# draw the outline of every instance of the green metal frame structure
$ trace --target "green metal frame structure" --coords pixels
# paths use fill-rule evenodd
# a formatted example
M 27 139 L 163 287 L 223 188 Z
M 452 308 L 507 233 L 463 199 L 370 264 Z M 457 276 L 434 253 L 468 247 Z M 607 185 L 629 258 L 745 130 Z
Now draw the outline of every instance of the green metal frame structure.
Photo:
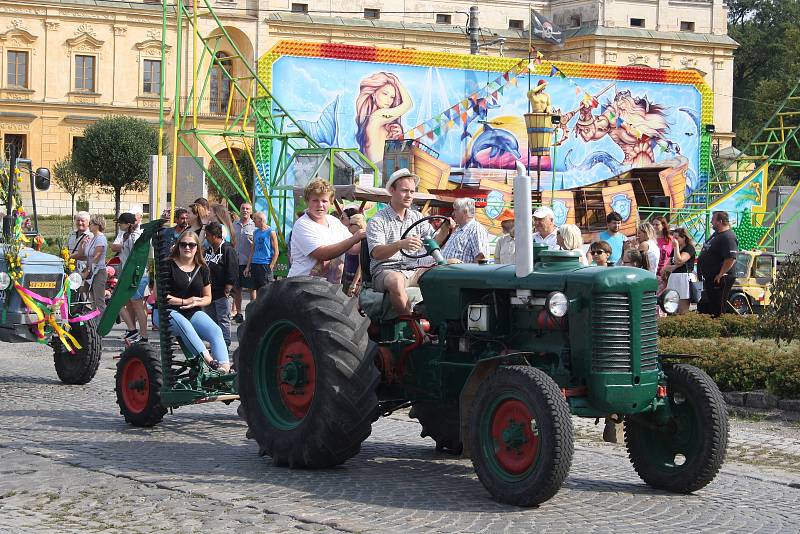
M 268 222 L 277 232 L 281 248 L 285 249 L 285 228 L 295 219 L 289 211 L 290 188 L 294 162 L 299 155 L 326 152 L 329 170 L 319 173 L 332 179 L 337 161 L 372 172 L 374 184 L 378 183 L 379 173 L 374 164 L 356 150 L 321 146 L 303 131 L 302 127 L 273 97 L 266 83 L 260 79 L 250 58 L 245 57 L 208 0 L 192 0 L 175 4 L 162 3 L 162 18 L 161 79 L 166 80 L 167 24 L 168 16 L 174 16 L 176 23 L 174 97 L 170 120 L 166 109 L 167 89 L 162 82 L 160 94 L 160 129 L 163 137 L 168 124 L 172 124 L 171 141 L 172 157 L 171 197 L 175 198 L 177 183 L 177 157 L 179 150 L 185 151 L 203 169 L 211 184 L 234 212 L 238 212 L 238 208 L 215 177 L 208 170 L 212 164 L 238 195 L 251 201 L 248 185 L 255 183 L 255 196 L 264 198 L 256 207 L 267 214 Z M 255 172 L 253 176 L 244 176 L 234 157 L 234 150 L 244 151 Z M 213 151 L 211 143 L 223 139 L 233 168 L 232 172 Z M 190 69 L 184 69 L 182 62 L 188 55 L 190 47 L 193 64 Z M 214 106 L 213 115 L 217 121 L 207 120 L 206 105 Z M 185 79 L 185 73 L 191 73 L 191 82 Z M 184 96 L 182 88 L 189 86 L 188 94 Z M 202 18 L 204 29 L 197 23 Z M 212 88 L 215 84 L 217 90 L 214 96 Z

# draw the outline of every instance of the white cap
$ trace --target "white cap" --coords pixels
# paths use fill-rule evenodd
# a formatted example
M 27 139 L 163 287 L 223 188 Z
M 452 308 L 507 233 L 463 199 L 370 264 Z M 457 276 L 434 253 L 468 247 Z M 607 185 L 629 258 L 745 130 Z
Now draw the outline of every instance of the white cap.
M 554 220 L 554 212 L 549 206 L 543 206 L 536 209 L 533 213 L 533 218 L 544 218 L 549 217 Z
M 415 185 L 419 185 L 420 178 L 416 175 L 412 173 L 406 168 L 401 168 L 392 173 L 386 182 L 385 187 L 387 190 L 398 180 L 404 178 L 413 178 L 415 182 Z

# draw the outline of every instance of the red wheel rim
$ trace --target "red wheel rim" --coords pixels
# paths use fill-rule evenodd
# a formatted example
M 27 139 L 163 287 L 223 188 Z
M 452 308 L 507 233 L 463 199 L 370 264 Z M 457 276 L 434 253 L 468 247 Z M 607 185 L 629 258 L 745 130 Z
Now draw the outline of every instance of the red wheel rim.
M 146 408 L 149 396 L 149 377 L 144 363 L 139 358 L 134 358 L 129 360 L 126 364 L 122 374 L 121 385 L 123 402 L 129 411 L 133 413 L 140 413 Z
M 536 461 L 539 449 L 539 433 L 535 418 L 528 407 L 521 401 L 514 399 L 502 400 L 497 407 L 492 418 L 490 430 L 497 462 L 502 469 L 511 474 L 518 475 L 528 470 Z
M 277 378 L 282 402 L 295 418 L 302 419 L 307 415 L 314 396 L 316 377 L 315 363 L 313 355 L 301 332 L 295 329 L 290 332 L 283 340 L 279 352 L 277 371 Z

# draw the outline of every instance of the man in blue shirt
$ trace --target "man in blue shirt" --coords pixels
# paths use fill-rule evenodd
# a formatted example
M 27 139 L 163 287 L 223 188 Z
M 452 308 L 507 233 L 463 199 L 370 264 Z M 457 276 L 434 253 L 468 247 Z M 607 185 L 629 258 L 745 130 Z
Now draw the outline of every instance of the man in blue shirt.
M 619 231 L 623 217 L 618 213 L 613 211 L 607 215 L 607 231 L 604 231 L 599 234 L 599 240 L 606 241 L 611 246 L 612 252 L 608 260 L 612 264 L 617 264 L 622 257 L 624 244 L 627 239 L 627 237 Z

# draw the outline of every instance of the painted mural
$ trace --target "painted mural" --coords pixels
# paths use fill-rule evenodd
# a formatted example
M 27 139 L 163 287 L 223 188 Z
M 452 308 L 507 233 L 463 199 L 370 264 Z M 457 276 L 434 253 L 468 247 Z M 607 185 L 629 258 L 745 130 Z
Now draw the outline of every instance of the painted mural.
M 518 160 L 533 170 L 537 167 L 536 157 L 529 156 L 524 115 L 528 110 L 528 90 L 542 86 L 550 101 L 551 113 L 560 117 L 552 150 L 541 159 L 542 188 L 566 189 L 602 181 L 633 167 L 667 163 L 671 165 L 687 164 L 687 194 L 696 186 L 700 170 L 702 97 L 696 83 L 664 83 L 665 75 L 642 80 L 572 75 L 579 69 L 542 65 L 532 69 L 512 63 L 506 70 L 481 70 L 427 65 L 281 54 L 271 57 L 272 94 L 311 137 L 324 146 L 355 147 L 381 167 L 385 140 L 419 138 L 439 153 L 439 158 L 454 168 L 512 170 Z M 658 73 L 673 72 L 649 69 Z

